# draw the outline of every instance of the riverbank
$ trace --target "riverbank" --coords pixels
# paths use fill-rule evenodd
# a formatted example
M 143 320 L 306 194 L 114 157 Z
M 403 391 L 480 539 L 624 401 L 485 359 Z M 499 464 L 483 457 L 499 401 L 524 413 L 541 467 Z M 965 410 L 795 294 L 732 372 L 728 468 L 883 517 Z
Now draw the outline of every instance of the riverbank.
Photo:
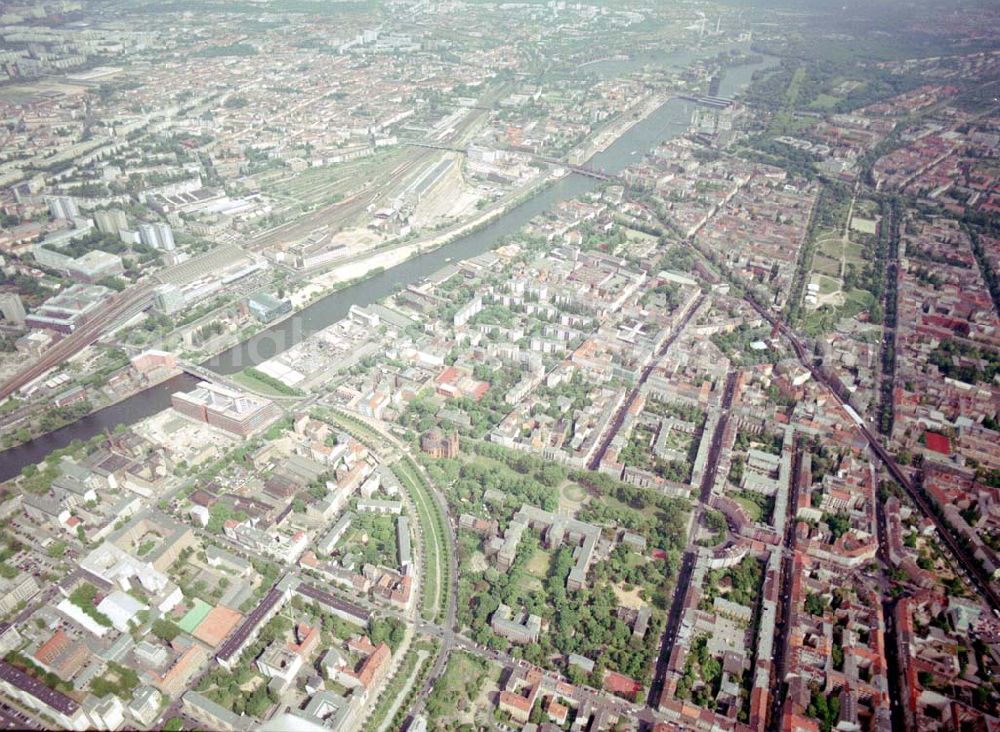
M 498 220 L 543 191 L 559 182 L 560 176 L 549 175 L 537 179 L 527 186 L 514 192 L 495 206 L 482 212 L 472 220 L 456 225 L 445 231 L 435 233 L 425 238 L 391 245 L 335 266 L 327 272 L 313 278 L 306 284 L 288 296 L 294 309 L 272 321 L 265 327 L 253 326 L 250 333 L 245 329 L 221 341 L 221 345 L 211 350 L 184 354 L 184 358 L 206 365 L 223 353 L 238 347 L 264 331 L 278 328 L 323 300 L 344 290 L 362 284 L 368 279 L 407 262 L 414 258 L 423 256 L 473 234 Z
M 524 202 L 557 182 L 561 178 L 550 174 L 539 178 L 524 188 L 516 190 L 495 205 L 484 210 L 467 222 L 457 224 L 446 230 L 409 242 L 398 243 L 372 252 L 362 258 L 335 266 L 315 279 L 309 284 L 322 287 L 325 295 L 333 292 L 328 287 L 347 281 L 359 281 L 379 268 L 387 269 L 400 265 L 415 256 L 421 256 L 454 242 L 459 238 L 470 235 L 499 219 Z M 324 295 L 307 300 L 306 305 L 311 304 Z
M 22 429 L 29 429 L 24 423 L 30 423 L 48 413 L 64 409 L 72 410 L 72 407 L 59 408 L 50 402 L 38 405 L 38 411 L 20 415 L 13 421 L 4 420 L 2 424 L 4 435 L 3 451 L 10 450 L 35 441 L 102 410 L 107 409 L 181 375 L 183 371 L 179 368 L 167 371 L 154 380 L 148 380 L 137 383 L 133 378 L 128 389 L 115 388 L 112 396 L 108 398 L 108 389 L 89 389 L 86 400 L 91 406 L 89 410 L 60 420 L 54 427 L 38 432 L 31 430 L 28 437 L 18 437 Z M 132 367 L 128 366 L 116 372 L 112 377 Z M 95 400 L 95 396 L 102 397 Z
M 515 191 L 496 205 L 480 213 L 471 220 L 422 238 L 374 251 L 363 258 L 344 263 L 323 275 L 325 280 L 311 282 L 291 296 L 294 309 L 265 325 L 255 324 L 223 338 L 213 339 L 214 347 L 208 351 L 184 352 L 179 355 L 180 360 L 190 363 L 208 364 L 219 356 L 249 341 L 259 334 L 286 324 L 326 298 L 363 283 L 370 278 L 410 260 L 427 254 L 477 232 L 558 182 L 559 176 L 547 175 L 536 179 L 529 185 Z M 83 417 L 99 412 L 167 380 L 163 379 L 154 384 L 150 384 L 138 389 L 133 389 L 113 400 L 102 401 Z M 42 433 L 7 447 L 14 448 L 49 433 Z M 79 417 L 60 425 L 52 433 L 76 421 Z M 276 396 L 257 391 L 247 385 L 248 389 L 263 396 Z M 317 288 L 308 291 L 304 298 L 300 293 L 312 286 Z
M 309 291 L 309 287 L 316 286 L 321 294 L 301 299 L 302 307 L 308 306 L 324 295 L 333 292 L 329 287 L 348 280 L 359 281 L 378 268 L 390 268 L 400 265 L 415 256 L 421 256 L 469 235 L 494 222 L 542 191 L 558 182 L 563 176 L 554 173 L 539 179 L 524 188 L 515 191 L 505 200 L 483 212 L 469 221 L 454 226 L 446 231 L 410 242 L 401 243 L 374 251 L 361 259 L 337 265 L 314 280 L 302 290 Z M 584 144 L 582 156 L 583 162 L 589 162 L 598 154 L 606 151 L 634 127 L 676 97 L 666 94 L 658 94 L 636 103 L 606 127 L 598 131 Z M 297 304 L 293 298 L 293 307 Z
M 518 199 L 507 202 L 501 211 L 485 212 L 459 229 L 433 235 L 441 238 L 433 248 L 407 241 L 406 257 L 384 258 L 385 252 L 374 253 L 352 272 L 360 276 L 332 284 L 329 294 L 318 294 L 300 309 L 203 362 L 202 367 L 229 376 L 268 359 L 346 316 L 352 305 L 364 306 L 378 302 L 405 286 L 428 277 L 450 262 L 470 258 L 494 248 L 498 241 L 518 233 L 534 217 L 545 212 L 562 200 L 571 200 L 598 188 L 600 181 L 573 173 L 558 179 L 546 178 L 544 184 L 521 194 Z M 0 452 L 0 481 L 16 475 L 24 465 L 38 463 L 49 452 L 77 439 L 84 440 L 122 424 L 130 425 L 169 407 L 171 392 L 192 390 L 198 380 L 186 374 L 134 396 L 18 448 Z M 645 153 L 688 129 L 681 117 L 689 115 L 685 101 L 671 99 L 623 128 L 623 133 L 588 162 L 615 175 L 640 159 L 634 156 Z M 747 82 L 755 67 L 749 65 L 733 75 L 734 87 Z
M 569 156 L 571 160 L 575 157 L 580 160 L 582 164 L 587 164 L 599 153 L 604 152 L 619 139 L 631 130 L 634 126 L 647 118 L 670 100 L 676 98 L 674 95 L 657 94 L 646 100 L 641 100 L 633 105 L 605 127 L 597 132 L 580 147 L 574 149 Z
M 503 209 L 487 212 L 457 229 L 435 235 L 436 246 L 429 250 L 425 244 L 408 250 L 406 259 L 387 267 L 387 258 L 380 253 L 357 268 L 358 277 L 331 285 L 332 292 L 317 297 L 308 304 L 203 361 L 202 367 L 227 376 L 263 362 L 347 315 L 352 305 L 364 306 L 380 301 L 400 288 L 428 277 L 451 261 L 461 261 L 490 250 L 501 240 L 517 233 L 536 216 L 544 213 L 560 201 L 573 199 L 597 188 L 601 181 L 571 173 L 560 178 L 548 176 L 504 205 Z M 170 406 L 170 393 L 191 390 L 199 383 L 195 377 L 185 374 L 152 389 L 142 392 L 24 445 L 0 453 L 0 481 L 17 475 L 23 466 L 39 462 L 50 452 L 77 440 L 86 440 L 98 433 L 114 429 L 119 424 L 134 424 Z M 685 126 L 673 122 L 683 106 L 675 101 L 669 101 L 644 119 L 638 120 L 604 151 L 596 154 L 592 163 L 616 174 L 635 161 L 632 152 L 639 149 L 644 152 L 671 136 L 682 133 Z

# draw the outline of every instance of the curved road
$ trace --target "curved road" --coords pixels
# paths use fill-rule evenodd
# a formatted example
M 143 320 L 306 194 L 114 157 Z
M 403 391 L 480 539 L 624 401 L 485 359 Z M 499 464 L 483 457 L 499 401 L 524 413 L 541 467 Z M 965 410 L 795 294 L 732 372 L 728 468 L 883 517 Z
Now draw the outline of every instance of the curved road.
M 457 539 L 454 526 L 444 497 L 428 478 L 423 467 L 414 461 L 421 473 L 416 477 L 423 480 L 428 487 L 436 509 L 442 517 L 448 536 L 444 539 L 450 543 L 449 562 L 450 592 L 448 597 L 446 619 L 443 626 L 418 620 L 416 627 L 419 632 L 433 635 L 441 640 L 442 646 L 410 711 L 410 718 L 420 712 L 434 685 L 443 672 L 451 652 L 458 645 L 474 649 L 476 645 L 457 634 L 457 598 L 458 576 Z M 381 424 L 354 413 L 349 413 L 348 417 L 362 422 L 386 440 L 397 449 L 400 455 L 409 455 L 408 448 L 397 438 L 386 430 Z

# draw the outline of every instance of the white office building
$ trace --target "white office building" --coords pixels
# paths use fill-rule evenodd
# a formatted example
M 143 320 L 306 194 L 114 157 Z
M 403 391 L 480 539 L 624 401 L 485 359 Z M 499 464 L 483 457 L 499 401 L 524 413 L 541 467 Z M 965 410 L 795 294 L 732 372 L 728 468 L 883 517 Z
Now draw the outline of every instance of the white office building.
M 117 235 L 122 230 L 127 229 L 127 220 L 124 212 L 119 209 L 111 209 L 94 212 L 94 223 L 100 232 Z
M 50 214 L 53 219 L 72 219 L 78 217 L 79 213 L 76 203 L 72 198 L 65 196 L 52 197 L 47 200 Z
M 148 246 L 165 251 L 174 251 L 176 247 L 171 227 L 167 224 L 158 222 L 156 223 L 143 223 L 139 225 L 138 229 L 141 242 Z

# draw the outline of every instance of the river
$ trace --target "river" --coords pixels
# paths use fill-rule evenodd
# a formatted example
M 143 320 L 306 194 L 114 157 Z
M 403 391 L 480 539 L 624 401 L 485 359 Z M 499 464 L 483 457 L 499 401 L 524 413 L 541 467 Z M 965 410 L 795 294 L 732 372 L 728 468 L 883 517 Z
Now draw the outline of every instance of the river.
M 601 181 L 571 173 L 477 231 L 432 251 L 409 260 L 323 298 L 287 319 L 256 334 L 248 340 L 208 360 L 203 366 L 222 374 L 231 374 L 266 360 L 346 316 L 351 305 L 368 306 L 446 266 L 448 260 L 458 261 L 489 251 L 502 239 L 517 233 L 534 217 L 548 210 L 556 203 L 577 197 L 598 187 Z M 25 444 L 0 452 L 0 482 L 18 474 L 25 466 L 41 462 L 51 451 L 65 447 L 75 440 L 87 440 L 97 434 L 110 431 L 120 424 L 131 425 L 170 406 L 170 394 L 179 391 L 191 391 L 198 380 L 185 374 L 139 393 Z M 590 166 L 616 175 L 663 141 L 680 135 L 688 126 L 693 108 L 689 102 L 673 98 L 635 125 L 605 150 L 596 154 L 589 162 Z M 586 70 L 591 73 L 618 74 L 655 63 L 677 66 L 689 63 L 697 58 L 714 56 L 721 48 L 705 51 L 684 50 L 666 54 L 595 63 Z M 726 68 L 718 91 L 721 96 L 732 96 L 747 86 L 754 71 L 774 65 L 778 59 L 769 57 L 759 64 Z

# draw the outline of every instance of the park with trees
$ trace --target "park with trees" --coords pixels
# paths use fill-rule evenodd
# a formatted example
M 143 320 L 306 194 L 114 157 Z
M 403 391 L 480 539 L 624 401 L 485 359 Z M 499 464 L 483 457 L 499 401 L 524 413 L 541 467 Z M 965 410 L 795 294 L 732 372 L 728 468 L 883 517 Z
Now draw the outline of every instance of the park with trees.
M 592 564 L 584 589 L 567 590 L 566 580 L 574 561 L 572 546 L 545 547 L 537 532 L 528 530 L 522 536 L 514 563 L 508 571 L 502 573 L 485 559 L 484 537 L 469 531 L 458 531 L 459 579 L 458 621 L 475 641 L 491 648 L 507 650 L 543 667 L 558 667 L 576 681 L 599 684 L 603 670 L 614 670 L 643 682 L 652 672 L 685 541 L 690 503 L 588 471 L 572 471 L 529 454 L 478 441 L 462 440 L 462 455 L 457 459 L 425 460 L 430 478 L 443 489 L 454 511 L 498 521 L 501 533 L 522 503 L 556 511 L 565 486 L 574 486 L 583 497 L 576 510 L 578 519 L 598 525 L 612 547 L 606 559 Z M 537 644 L 514 646 L 491 630 L 490 621 L 500 604 L 540 616 L 547 627 Z M 597 661 L 598 671 L 590 680 L 575 665 L 563 668 L 565 657 L 572 652 Z M 615 540 L 622 528 L 641 535 L 656 552 L 640 552 Z M 647 632 L 641 637 L 633 636 L 634 606 L 648 606 L 652 612 Z M 504 497 L 503 509 L 486 504 L 482 499 L 485 492 Z

